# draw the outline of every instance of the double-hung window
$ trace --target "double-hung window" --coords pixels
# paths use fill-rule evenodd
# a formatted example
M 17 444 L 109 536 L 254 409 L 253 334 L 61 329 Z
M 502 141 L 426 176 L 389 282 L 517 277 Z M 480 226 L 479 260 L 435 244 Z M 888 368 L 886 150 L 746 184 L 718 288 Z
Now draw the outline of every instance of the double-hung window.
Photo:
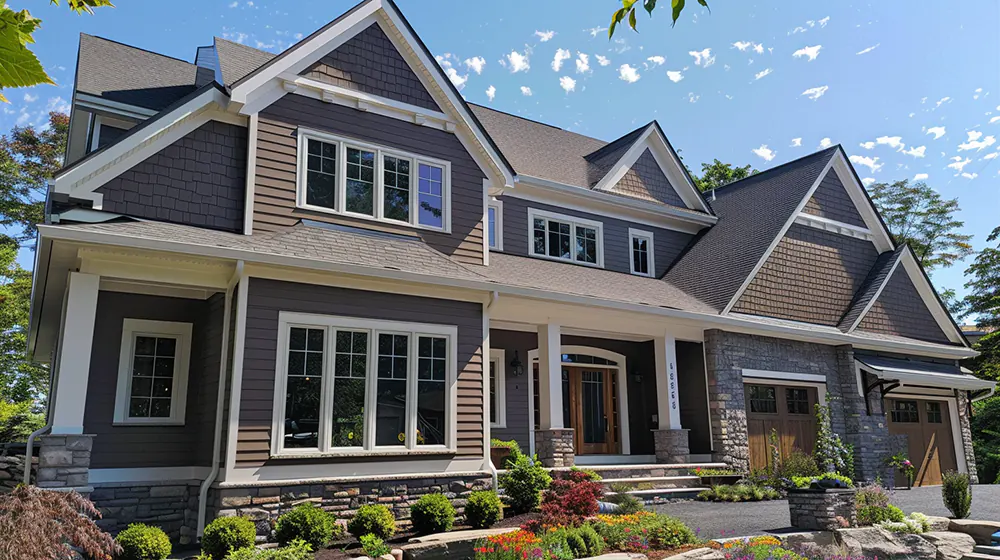
M 499 428 L 506 428 L 505 369 L 505 351 L 502 349 L 490 349 L 489 376 L 489 396 L 490 400 L 489 413 L 489 420 L 492 427 Z
M 186 399 L 192 335 L 192 323 L 187 323 L 129 319 L 124 319 L 123 326 L 114 416 L 114 424 L 159 424 L 176 425 L 183 424 L 185 420 Z
M 503 251 L 503 242 L 502 238 L 503 232 L 503 216 L 502 212 L 503 202 L 497 199 L 491 199 L 487 206 L 487 225 L 488 247 L 493 250 Z
M 603 226 L 600 222 L 528 208 L 529 238 L 529 250 L 531 254 L 547 258 L 603 267 Z
M 359 218 L 407 224 L 414 227 L 450 232 L 450 163 L 439 160 L 317 132 L 299 129 L 297 206 L 316 211 L 341 214 Z
M 630 269 L 633 274 L 645 276 L 655 276 L 653 233 L 645 231 L 629 228 L 630 262 Z
M 279 354 L 272 434 L 272 455 L 376 453 L 420 449 L 452 449 L 456 390 L 456 327 L 390 322 L 283 312 L 279 316 Z

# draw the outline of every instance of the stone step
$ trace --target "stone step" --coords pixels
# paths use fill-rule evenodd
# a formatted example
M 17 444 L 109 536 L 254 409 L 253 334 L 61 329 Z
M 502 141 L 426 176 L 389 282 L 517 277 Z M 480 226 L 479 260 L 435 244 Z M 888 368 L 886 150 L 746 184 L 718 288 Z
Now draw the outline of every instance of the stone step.
M 663 488 L 647 490 L 634 490 L 627 493 L 642 499 L 646 505 L 662 503 L 674 500 L 687 500 L 696 498 L 699 493 L 709 488 L 703 487 L 688 487 L 684 488 Z M 609 492 L 604 495 L 614 494 Z
M 1000 546 L 977 545 L 974 549 L 975 553 L 987 555 L 989 556 L 1000 557 Z
M 679 476 L 646 477 L 638 478 L 604 478 L 602 481 L 605 490 L 612 490 L 612 485 L 624 484 L 629 486 L 633 490 L 644 490 L 678 488 L 688 488 L 700 485 L 701 481 L 700 477 L 691 475 L 683 475 Z
M 685 476 L 691 476 L 692 471 L 697 468 L 725 468 L 726 464 L 716 463 L 692 463 L 690 464 L 626 464 L 581 466 L 580 469 L 591 470 L 597 473 L 604 479 L 636 479 Z M 570 468 L 553 468 L 548 470 L 555 472 L 566 471 Z

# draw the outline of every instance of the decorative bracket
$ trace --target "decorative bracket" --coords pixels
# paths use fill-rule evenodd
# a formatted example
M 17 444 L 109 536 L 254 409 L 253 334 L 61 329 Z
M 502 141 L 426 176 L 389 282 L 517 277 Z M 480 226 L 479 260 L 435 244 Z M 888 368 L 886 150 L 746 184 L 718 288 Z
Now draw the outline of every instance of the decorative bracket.
M 880 379 L 875 379 L 877 380 L 865 387 L 864 396 L 867 416 L 871 416 L 870 402 L 868 396 L 877 386 L 880 390 L 880 397 L 883 401 L 887 394 L 891 391 L 899 387 L 900 383 L 896 381 Z M 885 415 L 884 405 L 882 415 Z

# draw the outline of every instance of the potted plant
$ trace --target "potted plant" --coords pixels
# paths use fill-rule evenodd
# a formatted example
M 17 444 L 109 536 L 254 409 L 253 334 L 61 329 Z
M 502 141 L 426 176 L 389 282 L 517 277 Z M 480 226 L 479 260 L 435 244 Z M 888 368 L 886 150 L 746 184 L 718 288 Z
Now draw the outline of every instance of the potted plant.
M 491 441 L 491 460 L 495 468 L 500 469 L 506 469 L 508 460 L 516 455 L 521 453 L 519 446 L 515 440 L 504 441 L 494 438 Z
M 912 488 L 916 471 L 915 467 L 909 459 L 903 453 L 898 453 L 889 458 L 888 462 L 889 466 L 895 468 L 899 474 L 903 476 L 906 482 L 906 489 L 908 490 Z
M 700 477 L 702 485 L 712 487 L 720 485 L 733 485 L 743 478 L 737 471 L 730 469 L 696 468 L 690 472 L 694 475 Z

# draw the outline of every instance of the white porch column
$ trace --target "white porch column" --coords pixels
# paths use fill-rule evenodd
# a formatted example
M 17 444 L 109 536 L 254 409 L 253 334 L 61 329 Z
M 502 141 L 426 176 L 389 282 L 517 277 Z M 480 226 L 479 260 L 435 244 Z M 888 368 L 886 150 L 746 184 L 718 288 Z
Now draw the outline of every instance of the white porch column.
M 51 400 L 52 406 L 52 434 L 82 434 L 95 322 L 100 279 L 97 275 L 71 272 L 68 279 L 63 322 L 56 364 L 58 375 Z
M 654 338 L 658 418 L 658 428 L 662 430 L 681 429 L 680 415 L 678 398 L 676 344 L 675 337 L 668 336 Z
M 540 424 L 538 428 L 544 430 L 564 428 L 563 415 L 561 363 L 561 329 L 559 324 L 550 324 L 538 326 Z

